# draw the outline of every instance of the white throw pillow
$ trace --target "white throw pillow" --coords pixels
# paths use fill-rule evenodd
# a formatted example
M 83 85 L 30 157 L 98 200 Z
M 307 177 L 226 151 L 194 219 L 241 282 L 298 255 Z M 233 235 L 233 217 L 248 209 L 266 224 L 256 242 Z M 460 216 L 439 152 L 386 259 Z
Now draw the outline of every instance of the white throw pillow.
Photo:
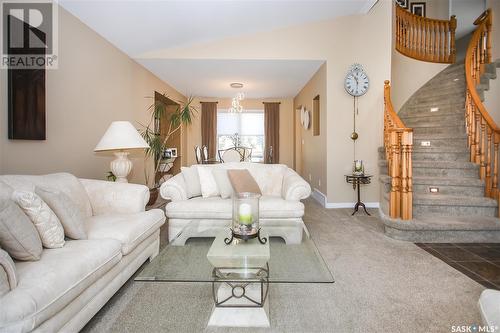
M 13 200 L 19 205 L 34 224 L 40 236 L 43 246 L 47 248 L 58 248 L 63 247 L 65 243 L 64 236 L 64 230 L 59 220 L 53 211 L 49 207 L 36 193 L 27 191 L 21 191 L 15 190 L 12 196 Z
M 5 274 L 1 274 L 0 281 L 0 296 L 13 289 L 17 286 L 17 280 L 16 269 L 15 265 L 13 261 L 7 252 L 0 248 L 0 273 L 3 271 Z
M 184 179 L 186 186 L 186 193 L 188 198 L 196 197 L 202 195 L 201 188 L 199 174 L 196 166 L 192 166 L 190 167 L 181 167 L 181 172 L 184 178 Z
M 214 197 L 221 195 L 217 185 L 217 184 L 212 172 L 213 167 L 202 166 L 198 166 L 197 168 L 199 175 L 200 182 L 201 188 L 201 193 L 203 198 Z
M 233 188 L 229 179 L 228 174 L 228 170 L 220 168 L 213 168 L 212 173 L 214 177 L 221 196 L 224 199 L 230 198 L 232 196 L 233 192 Z

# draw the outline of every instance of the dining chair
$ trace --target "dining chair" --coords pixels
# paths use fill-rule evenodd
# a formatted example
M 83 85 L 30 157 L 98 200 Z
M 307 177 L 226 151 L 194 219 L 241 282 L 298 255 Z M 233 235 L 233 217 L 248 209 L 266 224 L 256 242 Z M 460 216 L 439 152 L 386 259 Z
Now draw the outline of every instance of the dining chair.
M 224 163 L 235 162 L 239 162 L 243 161 L 244 157 L 237 148 L 228 148 L 230 149 L 220 150 L 218 151 L 219 157 L 221 162 Z
M 205 161 L 205 162 L 209 160 L 208 147 L 205 145 L 202 146 L 202 151 L 203 161 Z
M 194 146 L 196 160 L 197 164 L 202 164 L 202 153 L 200 147 L 197 145 Z

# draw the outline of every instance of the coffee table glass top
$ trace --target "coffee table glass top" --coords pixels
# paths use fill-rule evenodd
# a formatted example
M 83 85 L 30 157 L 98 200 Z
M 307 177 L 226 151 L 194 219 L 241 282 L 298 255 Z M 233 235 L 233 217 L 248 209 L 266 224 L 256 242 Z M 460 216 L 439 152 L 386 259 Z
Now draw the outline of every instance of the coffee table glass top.
M 144 269 L 136 276 L 135 281 L 156 282 L 213 282 L 212 272 L 213 266 L 206 257 L 215 238 L 191 238 L 183 245 L 176 245 L 175 239 L 162 249 L 157 257 L 145 265 Z M 302 244 L 292 244 L 288 245 L 280 238 L 272 237 L 268 239 L 270 255 L 269 266 L 270 274 L 269 279 L 270 283 L 334 283 L 332 274 L 321 256 L 312 239 L 304 232 Z M 228 228 L 227 236 L 231 235 Z

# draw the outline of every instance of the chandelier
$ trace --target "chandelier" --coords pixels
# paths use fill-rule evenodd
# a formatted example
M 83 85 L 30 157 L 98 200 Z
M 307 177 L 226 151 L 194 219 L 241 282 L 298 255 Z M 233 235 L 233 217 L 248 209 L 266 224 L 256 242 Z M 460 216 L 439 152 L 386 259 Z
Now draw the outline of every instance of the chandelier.
M 228 111 L 230 112 L 228 113 L 240 113 L 243 111 L 243 107 L 240 103 L 245 97 L 244 93 L 242 92 L 238 92 L 234 98 L 232 98 L 231 106 Z M 238 83 L 232 83 L 230 86 L 234 88 L 242 88 L 244 84 Z

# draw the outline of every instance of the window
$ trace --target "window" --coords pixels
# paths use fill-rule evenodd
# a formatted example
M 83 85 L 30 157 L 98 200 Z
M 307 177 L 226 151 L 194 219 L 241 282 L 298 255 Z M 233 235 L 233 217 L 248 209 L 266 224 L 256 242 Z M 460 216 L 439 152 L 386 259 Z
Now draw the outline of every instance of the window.
M 263 161 L 264 157 L 264 114 L 263 110 L 245 110 L 241 113 L 230 113 L 226 110 L 218 110 L 217 119 L 217 149 L 227 149 L 236 146 L 252 148 L 252 161 Z

